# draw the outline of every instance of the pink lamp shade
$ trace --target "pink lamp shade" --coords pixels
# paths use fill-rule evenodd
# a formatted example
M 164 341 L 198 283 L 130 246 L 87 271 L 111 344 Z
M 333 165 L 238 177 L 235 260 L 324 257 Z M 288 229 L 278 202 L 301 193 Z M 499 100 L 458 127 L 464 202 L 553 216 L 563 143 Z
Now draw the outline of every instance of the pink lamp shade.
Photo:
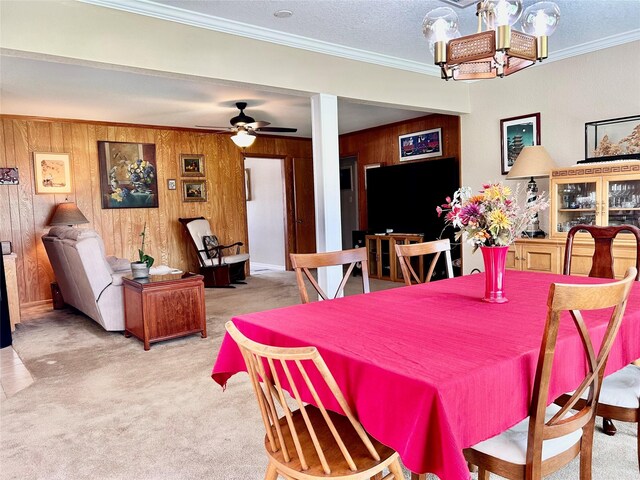
M 49 223 L 50 226 L 61 225 L 66 225 L 71 226 L 79 224 L 89 223 L 89 222 L 79 209 L 75 203 L 69 202 L 57 204 L 56 209 Z

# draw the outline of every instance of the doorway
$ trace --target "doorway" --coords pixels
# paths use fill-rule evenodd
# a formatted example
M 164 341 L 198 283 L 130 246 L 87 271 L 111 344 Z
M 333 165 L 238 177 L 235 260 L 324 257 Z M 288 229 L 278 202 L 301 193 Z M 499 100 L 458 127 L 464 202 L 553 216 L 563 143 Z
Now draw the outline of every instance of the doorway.
M 344 157 L 340 159 L 340 189 L 341 211 L 342 243 L 342 249 L 348 249 L 354 248 L 353 239 L 353 231 L 359 230 L 358 184 L 357 179 L 357 156 Z
M 285 220 L 286 216 L 284 186 L 284 160 L 279 158 L 244 157 L 248 236 L 251 258 L 250 265 L 252 274 L 276 270 L 286 270 L 286 229 Z

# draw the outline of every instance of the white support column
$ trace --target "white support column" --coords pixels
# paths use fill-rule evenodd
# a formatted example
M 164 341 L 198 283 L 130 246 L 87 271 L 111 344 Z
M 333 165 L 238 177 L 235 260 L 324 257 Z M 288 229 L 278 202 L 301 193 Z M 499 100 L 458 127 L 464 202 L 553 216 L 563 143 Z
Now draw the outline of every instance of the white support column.
M 337 97 L 329 94 L 318 94 L 311 97 L 312 117 L 312 134 L 315 204 L 316 228 L 316 246 L 318 252 L 342 250 L 339 172 L 338 120 L 337 109 Z M 328 295 L 333 295 L 339 286 L 342 276 L 342 268 L 337 266 L 318 270 L 318 278 L 319 284 Z

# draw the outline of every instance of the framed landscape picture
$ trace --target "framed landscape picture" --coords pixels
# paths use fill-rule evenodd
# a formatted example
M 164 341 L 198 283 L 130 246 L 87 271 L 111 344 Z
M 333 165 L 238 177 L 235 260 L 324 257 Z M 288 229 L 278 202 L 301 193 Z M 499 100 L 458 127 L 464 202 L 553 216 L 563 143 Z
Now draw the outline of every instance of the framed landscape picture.
M 157 175 L 154 144 L 98 141 L 98 154 L 99 158 L 102 205 L 102 209 L 125 208 L 158 208 L 158 198 Z
M 207 199 L 206 184 L 206 180 L 182 180 L 183 194 L 183 202 L 205 202 Z
M 181 154 L 180 157 L 181 172 L 183 177 L 205 177 L 204 166 L 204 155 L 198 154 Z
M 526 146 L 540 145 L 540 113 L 536 113 L 522 116 L 508 118 L 500 120 L 501 140 L 501 172 L 506 175 L 510 170 L 521 151 Z
M 69 154 L 61 153 L 48 153 L 34 152 L 35 189 L 37 194 L 46 194 L 67 193 L 71 193 L 71 179 Z
M 430 130 L 407 134 L 399 136 L 399 158 L 400 162 L 442 156 L 442 139 L 441 128 L 438 128 Z

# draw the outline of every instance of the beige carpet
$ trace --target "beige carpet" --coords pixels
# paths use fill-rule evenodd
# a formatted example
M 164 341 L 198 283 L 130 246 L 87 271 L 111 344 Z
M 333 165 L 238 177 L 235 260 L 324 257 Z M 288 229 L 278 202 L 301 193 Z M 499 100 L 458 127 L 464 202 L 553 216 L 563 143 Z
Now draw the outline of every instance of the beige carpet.
M 289 271 L 252 276 L 246 285 L 233 290 L 207 289 L 208 339 L 202 339 L 197 335 L 156 344 L 146 353 L 138 340 L 102 330 L 96 323 L 72 311 L 32 310 L 14 334 L 14 347 L 34 377 L 35 383 L 0 403 L 0 479 L 263 479 L 266 462 L 262 444 L 263 434 L 257 406 L 245 375 L 233 376 L 225 393 L 210 379 L 210 372 L 222 336 L 224 323 L 231 315 L 299 303 L 293 275 Z M 619 433 L 613 439 L 597 432 L 594 461 L 594 480 L 639 479 L 635 452 L 636 438 L 634 425 L 618 423 Z M 578 479 L 576 461 L 551 479 Z M 372 290 L 400 285 L 374 281 Z

